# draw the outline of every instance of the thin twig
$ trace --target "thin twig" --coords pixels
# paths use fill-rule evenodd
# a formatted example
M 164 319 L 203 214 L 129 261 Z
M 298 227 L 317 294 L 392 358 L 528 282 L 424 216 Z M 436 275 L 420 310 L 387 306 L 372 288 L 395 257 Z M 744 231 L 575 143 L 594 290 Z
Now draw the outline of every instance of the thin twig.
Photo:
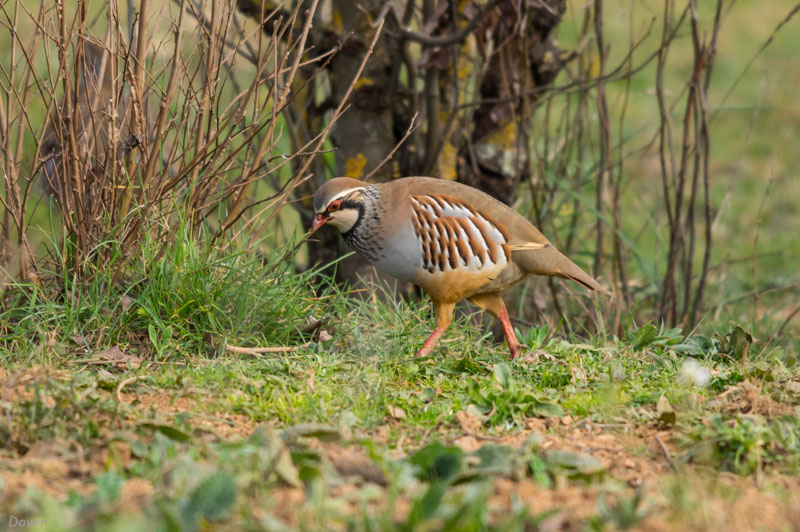
M 252 347 L 254 348 L 234 346 L 227 344 L 225 346 L 225 350 L 232 353 L 252 355 L 257 356 L 270 353 L 283 353 L 294 352 L 305 347 L 309 346 L 311 342 L 307 342 L 297 346 L 258 347 Z
M 125 386 L 129 384 L 134 382 L 140 378 L 143 378 L 147 376 L 133 376 L 128 378 L 121 381 L 118 385 L 116 389 L 116 396 L 118 401 L 122 402 L 121 392 Z
M 389 161 L 391 160 L 396 152 L 405 142 L 417 127 L 416 120 L 418 116 L 418 112 L 415 112 L 412 118 L 408 129 L 403 137 L 395 146 L 391 151 L 375 168 L 362 178 L 363 181 L 367 181 L 381 168 Z
M 367 62 L 372 55 L 385 23 L 385 18 L 391 4 L 386 3 L 379 17 L 376 29 L 371 42 L 351 82 L 325 128 L 317 137 L 318 139 L 312 151 L 317 152 L 321 147 L 333 126 L 346 110 L 348 100 L 362 74 Z M 288 200 L 291 193 L 312 176 L 306 173 L 316 157 L 312 154 L 295 174 L 297 176 L 290 186 L 282 196 L 278 204 L 268 217 L 257 229 L 254 234 L 259 235 L 268 227 Z
M 655 438 L 670 465 L 673 465 L 673 459 L 669 451 L 664 442 L 658 434 L 655 434 Z
M 458 31 L 444 36 L 431 36 L 407 30 L 401 26 L 400 31 L 402 38 L 419 43 L 424 47 L 442 47 L 458 43 L 465 39 L 469 34 L 473 32 L 488 14 L 496 7 L 507 0 L 492 0 L 475 16 L 468 22 L 468 24 Z M 401 24 L 393 10 L 391 12 L 399 26 Z

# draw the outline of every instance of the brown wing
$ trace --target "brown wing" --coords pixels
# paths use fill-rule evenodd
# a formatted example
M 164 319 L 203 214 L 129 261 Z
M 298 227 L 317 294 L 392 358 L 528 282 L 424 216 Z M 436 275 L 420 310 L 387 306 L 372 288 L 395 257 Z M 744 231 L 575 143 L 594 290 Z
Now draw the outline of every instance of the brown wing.
M 429 194 L 427 195 L 410 195 L 410 201 L 415 232 L 422 249 L 423 261 L 423 268 L 429 272 L 457 270 L 476 271 L 501 267 L 508 264 L 510 256 L 507 233 L 501 225 L 495 223 L 482 213 L 459 199 L 441 194 Z

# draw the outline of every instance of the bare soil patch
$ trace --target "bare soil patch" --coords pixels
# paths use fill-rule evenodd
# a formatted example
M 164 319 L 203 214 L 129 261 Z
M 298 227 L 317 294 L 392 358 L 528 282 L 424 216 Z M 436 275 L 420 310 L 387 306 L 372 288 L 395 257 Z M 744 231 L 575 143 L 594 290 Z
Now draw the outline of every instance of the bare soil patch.
M 138 395 L 130 394 L 123 394 L 123 400 L 130 404 L 135 403 L 135 407 L 143 411 L 154 411 L 167 420 L 172 421 L 176 414 L 189 414 L 188 420 L 193 428 L 208 431 L 223 438 L 243 438 L 252 434 L 257 424 L 248 417 L 243 415 L 217 411 L 212 413 L 204 413 L 201 403 L 203 399 L 192 396 L 178 396 L 165 392 Z

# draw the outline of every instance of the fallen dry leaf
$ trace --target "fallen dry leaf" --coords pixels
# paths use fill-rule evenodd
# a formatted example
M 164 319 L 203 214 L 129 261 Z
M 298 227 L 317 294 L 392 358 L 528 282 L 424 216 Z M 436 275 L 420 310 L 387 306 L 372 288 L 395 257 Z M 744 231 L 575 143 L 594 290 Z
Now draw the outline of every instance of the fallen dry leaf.
M 84 336 L 77 334 L 73 334 L 72 336 L 71 334 L 71 339 L 78 345 L 84 348 L 89 349 L 89 345 L 88 342 Z
M 122 308 L 123 312 L 127 310 L 134 301 L 131 297 L 127 296 L 122 296 L 119 301 L 120 305 Z
M 112 347 L 112 348 L 99 351 L 93 355 L 92 359 L 100 362 L 104 362 L 118 366 L 123 368 L 130 364 L 131 367 L 138 368 L 141 364 L 141 359 L 134 355 L 129 355 L 117 346 Z
M 406 413 L 402 408 L 391 405 L 390 404 L 387 408 L 392 418 L 399 420 L 403 420 L 407 419 Z

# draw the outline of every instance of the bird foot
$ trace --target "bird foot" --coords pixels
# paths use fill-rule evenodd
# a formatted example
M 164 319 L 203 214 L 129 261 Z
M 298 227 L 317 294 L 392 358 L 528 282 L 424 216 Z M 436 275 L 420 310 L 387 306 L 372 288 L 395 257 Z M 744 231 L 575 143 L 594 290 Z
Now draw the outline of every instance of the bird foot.
M 511 344 L 513 343 L 509 342 L 510 358 L 510 360 L 513 360 L 519 356 L 521 352 L 521 347 L 519 343 Z

